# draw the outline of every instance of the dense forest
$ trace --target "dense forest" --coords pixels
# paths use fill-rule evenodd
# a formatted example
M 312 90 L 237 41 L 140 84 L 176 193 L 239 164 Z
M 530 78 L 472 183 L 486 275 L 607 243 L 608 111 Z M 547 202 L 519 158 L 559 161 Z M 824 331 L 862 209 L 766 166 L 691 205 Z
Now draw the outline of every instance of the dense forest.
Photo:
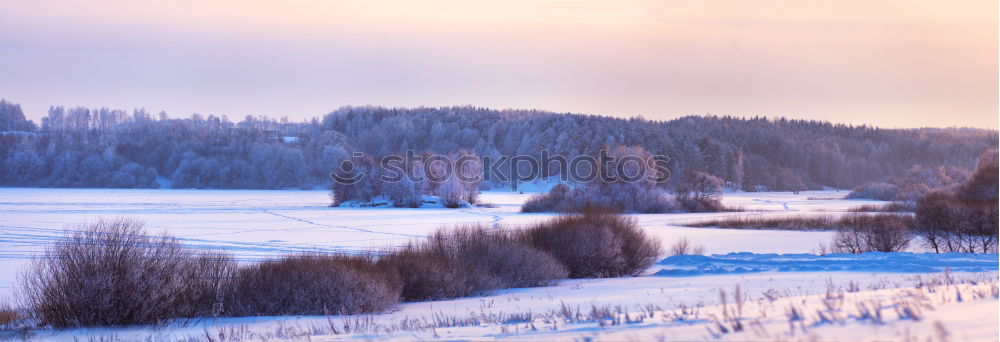
M 997 147 L 998 131 L 966 128 L 887 129 L 798 120 L 717 116 L 690 116 L 666 121 L 546 112 L 534 110 L 496 110 L 472 107 L 419 108 L 343 107 L 320 118 L 299 122 L 248 116 L 236 123 L 225 117 L 195 114 L 185 118 L 172 118 L 165 113 L 153 115 L 140 108 L 131 112 L 125 110 L 51 107 L 39 124 L 26 120 L 18 104 L 0 100 L 0 184 L 10 186 L 73 187 L 114 187 L 241 188 L 270 189 L 328 187 L 330 171 L 357 150 L 373 157 L 410 151 L 448 154 L 466 151 L 481 156 L 539 155 L 542 150 L 569 158 L 584 154 L 592 155 L 606 146 L 639 146 L 653 154 L 670 156 L 669 169 L 674 178 L 665 185 L 673 191 L 682 186 L 681 177 L 699 171 L 722 179 L 728 188 L 748 190 L 799 190 L 829 187 L 849 189 L 869 181 L 883 181 L 904 176 L 915 165 L 973 168 L 982 151 Z M 510 186 L 487 181 L 484 186 Z

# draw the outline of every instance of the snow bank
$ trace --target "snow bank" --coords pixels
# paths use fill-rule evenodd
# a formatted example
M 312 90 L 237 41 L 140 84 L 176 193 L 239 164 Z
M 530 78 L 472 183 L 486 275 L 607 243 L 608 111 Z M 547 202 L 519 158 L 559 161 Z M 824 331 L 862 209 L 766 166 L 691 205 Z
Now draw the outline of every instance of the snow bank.
M 691 255 L 680 255 L 667 258 L 656 264 L 662 268 L 654 275 L 667 276 L 691 276 L 711 274 L 724 274 L 772 271 L 781 272 L 838 271 L 873 272 L 907 272 L 920 273 L 939 272 L 947 270 L 961 272 L 973 272 L 996 271 L 1000 260 L 997 254 L 971 254 L 967 253 L 923 254 L 901 252 L 887 253 L 872 252 L 861 254 L 832 254 L 821 256 L 809 254 L 770 254 L 736 253 L 709 256 Z

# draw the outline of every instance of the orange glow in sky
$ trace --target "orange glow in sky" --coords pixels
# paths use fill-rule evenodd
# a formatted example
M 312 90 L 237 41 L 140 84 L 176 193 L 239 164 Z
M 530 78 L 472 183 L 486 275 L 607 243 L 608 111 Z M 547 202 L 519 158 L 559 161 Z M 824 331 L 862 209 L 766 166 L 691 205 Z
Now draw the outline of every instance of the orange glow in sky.
M 998 14 L 997 1 L 849 0 L 504 1 L 141 1 L 95 0 L 88 1 L 14 0 L 0 2 L 0 98 L 21 103 L 29 117 L 37 121 L 50 105 L 148 109 L 182 117 L 194 113 L 226 115 L 235 120 L 252 113 L 301 119 L 323 114 L 343 105 L 431 106 L 468 104 L 496 108 L 535 108 L 557 111 L 666 119 L 692 114 L 766 115 L 892 127 L 967 126 L 998 129 Z

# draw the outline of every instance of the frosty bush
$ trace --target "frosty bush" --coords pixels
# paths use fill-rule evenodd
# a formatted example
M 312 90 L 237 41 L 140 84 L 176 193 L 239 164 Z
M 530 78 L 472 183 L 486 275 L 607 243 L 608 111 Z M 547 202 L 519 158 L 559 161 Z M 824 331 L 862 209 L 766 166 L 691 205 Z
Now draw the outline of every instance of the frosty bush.
M 933 192 L 919 201 L 915 212 L 918 225 L 917 234 L 925 246 L 936 252 L 996 253 L 998 243 L 998 221 L 998 208 L 1000 204 L 997 193 L 998 181 L 997 150 L 991 150 L 984 153 L 975 172 L 971 178 L 957 188 Z
M 460 150 L 447 156 L 435 155 L 428 152 L 422 154 L 420 160 L 406 160 L 401 156 L 397 159 L 387 157 L 377 160 L 369 155 L 341 160 L 337 164 L 350 165 L 346 170 L 335 171 L 331 194 L 332 206 L 338 206 L 348 201 L 368 203 L 377 198 L 389 200 L 395 207 L 418 207 L 422 204 L 421 195 L 430 195 L 440 197 L 443 207 L 456 208 L 477 203 L 479 191 L 483 176 L 482 160 L 467 150 Z
M 571 278 L 596 278 L 638 275 L 652 264 L 661 254 L 661 246 L 658 240 L 646 235 L 632 218 L 620 215 L 601 213 L 585 213 L 560 217 L 536 225 L 524 231 L 525 238 L 538 248 L 551 254 L 566 266 Z
M 549 254 L 536 248 L 519 237 L 521 233 L 503 228 L 491 230 L 482 223 L 457 227 L 448 231 L 440 230 L 431 238 L 431 248 L 445 251 L 451 257 L 469 264 L 477 272 L 490 275 L 501 288 L 512 288 L 546 286 L 567 277 L 568 273 L 565 266 Z
M 225 315 L 232 316 L 352 314 L 381 312 L 390 308 L 398 302 L 401 284 L 397 276 L 375 265 L 373 258 L 341 255 L 298 255 L 242 267 L 227 288 Z
M 654 178 L 646 178 L 626 180 L 619 175 L 644 174 L 649 175 L 658 173 L 651 164 L 632 163 L 624 165 L 629 168 L 619 169 L 608 166 L 598 169 L 600 177 L 575 189 L 561 183 L 553 188 L 547 193 L 533 196 L 522 207 L 522 212 L 546 212 L 581 213 L 587 208 L 597 207 L 613 209 L 620 212 L 655 213 L 680 212 L 714 212 L 741 209 L 725 207 L 721 201 L 722 188 L 724 183 L 722 179 L 706 172 L 691 171 L 683 181 L 676 183 L 676 196 L 665 192 Z M 645 160 L 653 159 L 650 153 L 640 147 L 619 146 L 609 151 L 610 155 L 617 158 L 634 157 Z M 608 175 L 618 175 L 612 178 Z
M 661 189 L 655 176 L 662 171 L 655 168 L 654 157 L 642 147 L 620 145 L 607 150 L 608 157 L 617 160 L 642 160 L 648 162 L 638 163 L 608 163 L 599 165 L 595 171 L 597 175 L 595 179 L 575 189 L 561 183 L 554 187 L 546 194 L 537 195 L 528 200 L 522 207 L 522 212 L 546 212 L 581 213 L 587 208 L 600 207 L 622 212 L 656 213 L 677 212 L 683 210 L 675 199 Z M 632 175 L 645 175 L 631 180 Z M 599 155 L 593 158 L 600 160 Z
M 81 326 L 110 326 L 160 323 L 173 318 L 213 315 L 218 304 L 220 284 L 233 266 L 232 259 L 224 255 L 198 255 L 182 247 L 175 239 L 166 236 L 154 237 L 146 235 L 141 222 L 127 219 L 117 219 L 108 221 L 100 221 L 83 227 L 66 240 L 59 242 L 47 249 L 44 256 L 33 262 L 23 279 L 23 294 L 25 302 L 41 324 L 59 328 Z
M 702 212 L 720 212 L 730 210 L 735 211 L 739 211 L 743 209 L 732 209 L 728 208 L 722 204 L 721 200 L 714 198 L 694 196 L 689 194 L 684 194 L 677 197 L 676 200 L 683 209 L 683 211 L 697 213 Z
M 944 189 L 955 186 L 967 180 L 971 174 L 965 168 L 954 166 L 933 166 L 914 165 L 903 176 L 892 178 L 888 183 L 868 182 L 854 189 L 848 194 L 846 198 L 863 198 L 887 201 L 891 200 L 900 201 L 916 201 L 932 191 Z
M 832 246 L 835 252 L 850 253 L 881 252 L 898 252 L 906 250 L 912 237 L 911 232 L 916 224 L 914 218 L 908 215 L 884 214 L 873 215 L 853 214 L 841 218 L 837 223 L 840 227 L 835 234 Z
M 529 287 L 550 285 L 567 276 L 566 268 L 552 256 L 519 239 L 517 233 L 502 228 L 491 230 L 483 225 L 473 224 L 446 230 L 440 229 L 426 241 L 410 244 L 400 250 L 384 256 L 379 263 L 389 270 L 399 275 L 403 283 L 402 296 L 405 300 L 428 300 L 468 296 L 502 288 Z
M 705 251 L 705 245 L 694 245 L 690 242 L 686 236 L 680 238 L 670 247 L 669 252 L 669 256 L 684 255 L 704 255 Z
M 497 279 L 482 272 L 478 272 L 471 264 L 453 257 L 449 251 L 434 246 L 428 243 L 420 244 L 412 243 L 397 251 L 384 256 L 379 261 L 379 265 L 393 273 L 398 274 L 402 282 L 401 299 L 408 301 L 418 301 L 462 297 L 485 292 L 496 289 L 501 286 Z

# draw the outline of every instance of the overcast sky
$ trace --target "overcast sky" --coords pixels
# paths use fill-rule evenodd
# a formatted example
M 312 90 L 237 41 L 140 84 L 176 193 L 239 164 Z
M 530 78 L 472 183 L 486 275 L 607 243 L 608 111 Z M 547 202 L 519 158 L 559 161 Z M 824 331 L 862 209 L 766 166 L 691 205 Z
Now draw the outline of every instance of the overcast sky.
M 29 118 L 38 121 L 50 105 L 162 110 L 176 117 L 193 113 L 226 115 L 235 121 L 248 114 L 301 119 L 322 115 L 343 105 L 432 106 L 468 104 L 496 108 L 535 108 L 556 111 L 667 119 L 690 114 L 716 114 L 781 116 L 890 127 L 965 126 L 998 128 L 998 12 L 996 0 L 821 0 L 503 1 L 321 1 L 299 0 L 268 1 L 0 0 L 0 98 L 20 103 Z

